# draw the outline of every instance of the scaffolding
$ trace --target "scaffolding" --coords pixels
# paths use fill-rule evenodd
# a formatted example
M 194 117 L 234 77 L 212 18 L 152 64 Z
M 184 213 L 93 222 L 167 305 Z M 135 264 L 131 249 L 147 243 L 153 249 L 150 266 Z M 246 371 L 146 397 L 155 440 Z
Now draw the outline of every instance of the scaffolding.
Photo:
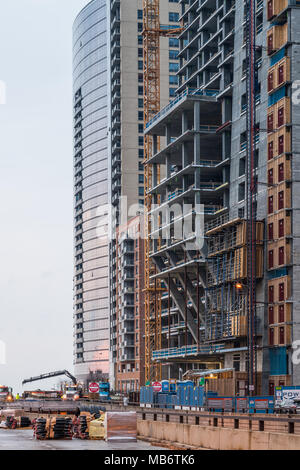
M 247 336 L 247 319 L 248 297 L 247 289 L 244 288 L 248 276 L 247 251 L 248 236 L 247 229 L 247 221 L 240 219 L 230 220 L 226 217 L 219 226 L 210 226 L 210 230 L 206 232 L 208 253 L 206 276 L 207 276 L 205 299 L 206 308 L 205 329 L 205 340 L 210 341 L 222 340 L 234 337 Z M 256 257 L 258 261 L 256 265 L 256 277 L 260 279 L 263 275 L 263 222 L 256 222 Z

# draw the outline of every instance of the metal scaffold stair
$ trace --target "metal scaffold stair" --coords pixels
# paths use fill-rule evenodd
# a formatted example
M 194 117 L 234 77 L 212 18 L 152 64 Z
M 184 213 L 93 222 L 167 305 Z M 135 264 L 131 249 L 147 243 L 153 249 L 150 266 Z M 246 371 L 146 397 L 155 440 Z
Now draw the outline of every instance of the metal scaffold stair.
M 189 278 L 189 276 L 186 277 L 179 272 L 178 274 L 177 272 L 177 277 L 181 284 L 184 290 L 186 289 L 186 293 L 189 300 L 192 303 L 193 309 L 196 313 L 197 312 L 197 308 L 198 302 L 196 292 L 197 292 L 193 284 Z M 173 252 L 169 252 L 168 251 L 167 256 L 172 266 L 174 267 L 178 264 L 178 259 L 175 253 Z M 200 318 L 201 322 L 204 322 L 204 307 L 201 303 L 199 304 L 200 308 Z
M 178 308 L 183 320 L 185 320 L 185 313 L 186 311 L 184 297 L 179 291 L 174 281 L 170 277 L 170 281 L 167 277 L 164 281 L 167 286 L 170 290 L 172 297 Z M 197 326 L 194 317 L 187 308 L 187 325 L 188 329 L 193 337 L 196 342 L 198 337 L 197 332 Z M 162 258 L 158 256 L 154 258 L 154 261 L 160 271 L 162 271 L 165 265 L 164 264 Z

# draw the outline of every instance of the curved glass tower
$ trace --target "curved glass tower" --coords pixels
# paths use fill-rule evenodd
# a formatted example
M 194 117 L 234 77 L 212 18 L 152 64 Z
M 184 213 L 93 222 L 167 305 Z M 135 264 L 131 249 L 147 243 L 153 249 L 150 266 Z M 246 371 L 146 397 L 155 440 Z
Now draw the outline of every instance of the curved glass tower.
M 74 101 L 74 263 L 74 352 L 75 374 L 78 379 L 85 381 L 91 372 L 101 371 L 106 375 L 109 371 L 109 253 L 107 240 L 102 235 L 106 229 L 106 222 L 101 215 L 103 209 L 108 203 L 108 130 L 107 43 L 107 8 L 105 0 L 93 0 L 78 14 L 73 27 L 73 79 Z

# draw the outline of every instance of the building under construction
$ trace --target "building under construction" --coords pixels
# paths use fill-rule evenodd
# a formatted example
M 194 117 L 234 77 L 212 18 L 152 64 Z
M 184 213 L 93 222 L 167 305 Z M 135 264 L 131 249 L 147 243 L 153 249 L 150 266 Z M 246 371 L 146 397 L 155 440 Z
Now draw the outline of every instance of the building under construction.
M 294 83 L 300 71 L 296 57 L 300 49 L 297 28 L 300 12 L 298 3 L 293 0 L 248 1 L 238 0 L 181 0 L 180 60 L 179 81 L 176 98 L 146 121 L 146 197 L 148 201 L 146 254 L 147 258 L 145 278 L 150 290 L 148 315 L 156 341 L 146 343 L 146 378 L 177 378 L 188 370 L 232 368 L 240 374 L 236 394 L 273 393 L 275 385 L 299 384 L 299 367 L 292 359 L 292 343 L 297 340 L 299 327 L 298 234 L 297 187 L 299 148 L 295 127 L 299 124 L 298 99 L 292 99 Z M 144 8 L 154 15 L 159 14 L 159 1 L 144 0 Z M 151 74 L 146 71 L 150 53 L 145 50 L 145 93 L 151 89 Z M 151 33 L 147 28 L 143 33 L 147 40 Z M 151 361 L 151 368 L 147 361 L 147 351 Z

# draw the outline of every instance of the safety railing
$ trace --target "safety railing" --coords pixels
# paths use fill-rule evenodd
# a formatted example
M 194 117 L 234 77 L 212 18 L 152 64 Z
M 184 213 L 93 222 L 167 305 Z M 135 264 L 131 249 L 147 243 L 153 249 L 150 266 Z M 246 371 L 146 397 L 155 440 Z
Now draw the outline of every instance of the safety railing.
M 155 351 L 153 351 L 152 356 L 153 359 L 161 359 L 169 357 L 177 357 L 187 355 L 193 355 L 199 353 L 208 354 L 217 352 L 223 350 L 225 346 L 224 344 L 220 344 L 216 345 L 203 345 L 198 347 L 197 345 L 180 347 L 178 348 L 172 348 Z
M 225 412 L 211 412 L 207 411 L 207 406 L 202 407 L 203 411 L 198 410 L 182 409 L 177 410 L 171 409 L 154 409 L 150 408 L 143 408 L 138 411 L 139 419 L 144 420 L 148 420 L 162 422 L 175 422 L 179 424 L 192 424 L 201 426 L 217 427 L 248 430 L 253 431 L 282 433 L 300 435 L 300 418 L 289 416 L 284 417 L 276 415 L 269 414 L 267 409 L 265 413 L 248 412 L 249 410 L 243 410 L 239 413 Z
M 155 122 L 163 116 L 179 102 L 184 98 L 188 96 L 216 96 L 219 92 L 219 90 L 201 90 L 189 88 L 188 88 L 184 91 L 173 100 L 167 105 L 149 121 L 146 125 L 146 129 L 148 128 Z

